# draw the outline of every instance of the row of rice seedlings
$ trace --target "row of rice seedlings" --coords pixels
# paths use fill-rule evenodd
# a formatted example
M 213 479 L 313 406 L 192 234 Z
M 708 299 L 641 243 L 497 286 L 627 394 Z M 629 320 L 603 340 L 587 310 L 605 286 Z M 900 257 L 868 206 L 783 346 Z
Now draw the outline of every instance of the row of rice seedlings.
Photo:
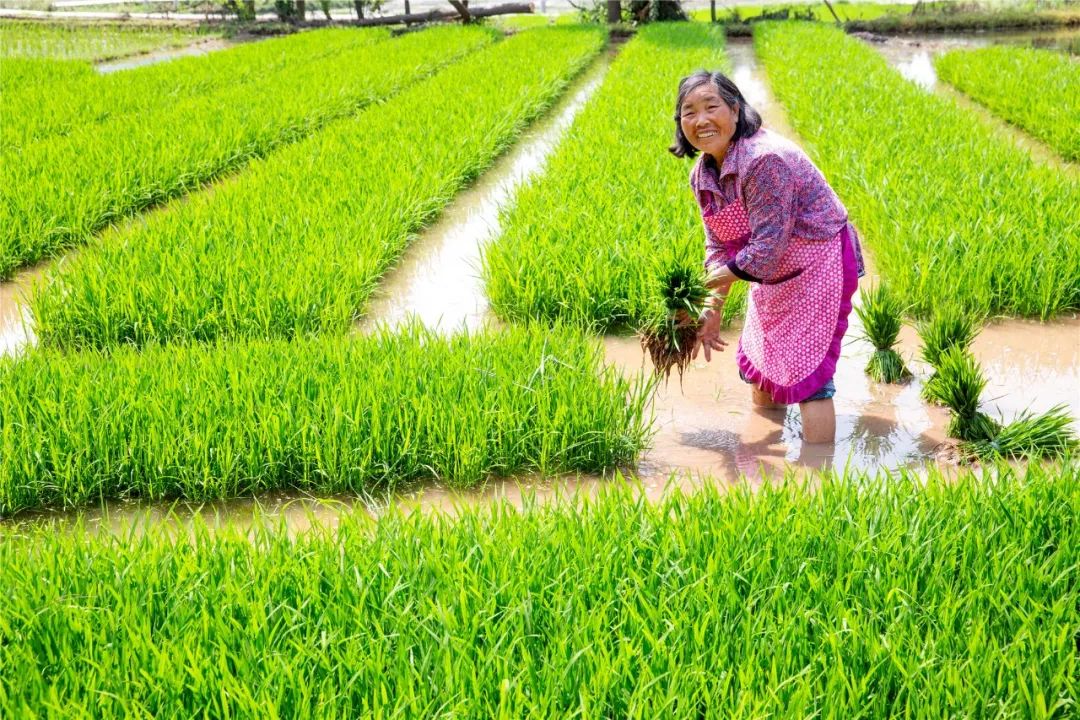
M 1072 420 L 1066 405 L 1059 405 L 1042 414 L 1025 413 L 1010 423 L 999 422 L 980 411 L 980 399 L 986 384 L 985 376 L 976 359 L 958 344 L 940 354 L 933 383 L 927 385 L 931 399 L 948 407 L 953 412 L 947 430 L 950 436 L 961 440 L 961 449 L 968 457 L 985 459 L 1008 458 L 1045 459 L 1067 456 L 1078 448 L 1077 438 L 1071 427 Z
M 78 24 L 0 19 L 0 56 L 10 58 L 37 58 L 100 61 L 167 48 L 186 45 L 218 35 L 204 30 L 172 26 L 125 25 L 120 23 Z
M 844 199 L 874 254 L 876 266 L 895 292 L 912 302 L 912 311 L 922 316 L 955 299 L 965 310 L 1035 316 L 1045 319 L 1080 306 L 1080 183 L 1052 169 L 1036 165 L 1026 153 L 1002 141 L 977 122 L 969 112 L 906 81 L 874 49 L 836 29 L 813 24 L 769 23 L 755 27 L 755 47 L 764 60 L 773 89 L 809 150 Z
M 937 370 L 945 353 L 953 348 L 958 348 L 960 352 L 968 351 L 981 325 L 976 317 L 955 305 L 945 305 L 918 325 L 918 333 L 922 344 L 921 359 L 932 368 L 932 374 L 925 380 L 921 393 L 925 400 L 933 401 L 938 395 L 935 385 L 937 381 Z
M 346 333 L 380 279 L 421 228 L 508 146 L 529 122 L 553 102 L 571 80 L 601 49 L 607 36 L 602 28 L 566 28 L 528 30 L 474 55 L 357 117 L 330 125 L 311 138 L 279 152 L 238 179 L 111 236 L 65 265 L 58 277 L 31 300 L 36 332 L 44 344 L 70 348 L 156 341 L 204 341 L 222 337 L 292 337 L 311 333 Z
M 762 18 L 762 16 L 775 16 L 786 12 L 789 18 L 812 20 L 831 23 L 835 21 L 833 10 L 837 13 L 841 21 L 874 19 L 885 15 L 910 13 L 912 8 L 910 4 L 893 4 L 869 2 L 851 2 L 842 0 L 832 3 L 831 9 L 826 3 L 808 3 L 802 2 L 774 3 L 759 5 L 737 5 L 733 7 L 717 7 L 717 22 L 745 22 Z M 699 9 L 691 13 L 692 19 L 700 21 L 711 21 L 711 9 Z M 927 6 L 935 3 L 922 3 Z
M 79 78 L 79 82 L 45 85 L 33 83 L 5 98 L 5 118 L 0 130 L 0 147 L 7 149 L 24 147 L 33 141 L 103 122 L 137 111 L 145 122 L 156 122 L 154 114 L 197 96 L 227 88 L 231 90 L 252 82 L 272 83 L 276 74 L 295 71 L 296 67 L 352 49 L 390 39 L 388 32 L 380 29 L 337 29 L 305 32 L 258 42 L 245 43 L 226 50 L 182 58 L 125 71 Z
M 993 477 L 896 476 L 867 482 L 858 477 L 824 477 L 818 489 L 790 483 L 674 496 L 654 505 L 615 485 L 596 499 L 557 506 L 461 508 L 456 519 L 420 514 L 346 515 L 334 531 L 313 530 L 294 538 L 278 529 L 173 532 L 168 526 L 125 535 L 0 527 L 0 581 L 5 601 L 0 636 L 0 714 L 12 718 L 46 715 L 113 717 L 617 718 L 916 717 L 1066 718 L 1075 715 L 1080 659 L 1075 644 L 1080 593 L 1080 471 L 1070 463 L 1057 468 L 999 469 Z
M 442 27 L 403 36 L 385 44 L 364 45 L 297 68 L 295 72 L 278 72 L 265 82 L 254 82 L 180 102 L 148 119 L 131 113 L 106 122 L 81 128 L 64 137 L 41 140 L 22 149 L 18 162 L 5 162 L 0 168 L 0 279 L 9 276 L 15 268 L 85 241 L 103 227 L 138 210 L 182 194 L 283 144 L 305 137 L 330 120 L 354 113 L 359 108 L 389 97 L 405 86 L 493 40 L 493 31 L 478 28 Z
M 950 52 L 935 58 L 934 64 L 939 76 L 1005 119 L 1044 141 L 1068 160 L 1080 161 L 1080 89 L 1080 65 L 1063 53 L 1040 49 L 999 46 L 972 50 Z
M 620 52 L 601 87 L 577 117 L 559 147 L 547 160 L 546 171 L 519 190 L 514 206 L 503 215 L 503 235 L 484 249 L 482 273 L 493 311 L 506 320 L 562 319 L 598 330 L 641 327 L 663 319 L 656 316 L 657 284 L 664 268 L 701 268 L 704 255 L 703 227 L 686 178 L 690 166 L 673 158 L 666 150 L 673 134 L 672 107 L 679 78 L 701 67 L 726 69 L 722 34 L 703 25 L 667 23 L 644 27 Z M 736 312 L 740 306 L 737 297 L 729 301 L 727 312 Z
M 884 283 L 860 292 L 861 302 L 854 308 L 863 326 L 863 337 L 874 346 L 875 350 L 871 357 L 865 370 L 867 374 L 877 382 L 896 383 L 909 379 L 912 374 L 895 348 L 906 308 L 897 296 Z
M 222 498 L 288 487 L 328 493 L 366 491 L 416 479 L 436 479 L 455 486 L 472 486 L 491 476 L 529 472 L 600 471 L 633 461 L 646 440 L 645 385 L 604 366 L 600 344 L 574 331 L 516 327 L 504 332 L 441 338 L 416 327 L 348 339 L 278 340 L 62 354 L 44 351 L 0 363 L 0 516 L 42 506 L 75 507 L 107 498 Z
M 86 82 L 92 79 L 96 73 L 87 62 L 41 59 L 12 59 L 0 58 L 0 89 L 4 111 L 4 122 L 0 124 L 0 133 L 6 132 L 6 128 L 13 110 L 21 106 L 10 99 L 25 89 L 32 87 L 45 88 L 58 86 L 62 83 Z

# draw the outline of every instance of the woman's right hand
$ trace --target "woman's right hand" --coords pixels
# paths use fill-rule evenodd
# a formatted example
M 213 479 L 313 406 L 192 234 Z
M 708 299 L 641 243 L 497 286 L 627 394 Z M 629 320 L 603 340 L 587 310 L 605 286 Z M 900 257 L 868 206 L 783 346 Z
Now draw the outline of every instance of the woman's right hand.
M 723 351 L 727 343 L 719 337 L 722 321 L 722 303 L 708 307 L 703 313 L 691 357 L 696 359 L 700 350 L 704 348 L 704 355 L 706 362 L 711 361 L 711 351 Z

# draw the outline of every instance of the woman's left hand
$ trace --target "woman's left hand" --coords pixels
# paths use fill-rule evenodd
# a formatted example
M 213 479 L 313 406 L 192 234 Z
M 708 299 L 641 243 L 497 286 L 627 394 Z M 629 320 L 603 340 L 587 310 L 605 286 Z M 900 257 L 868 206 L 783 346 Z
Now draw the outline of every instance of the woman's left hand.
M 704 355 L 706 362 L 711 361 L 711 351 L 723 351 L 727 343 L 719 337 L 722 321 L 721 307 L 714 306 L 706 309 L 701 318 L 701 323 L 696 337 L 693 351 L 691 357 L 696 359 L 700 350 L 704 348 Z

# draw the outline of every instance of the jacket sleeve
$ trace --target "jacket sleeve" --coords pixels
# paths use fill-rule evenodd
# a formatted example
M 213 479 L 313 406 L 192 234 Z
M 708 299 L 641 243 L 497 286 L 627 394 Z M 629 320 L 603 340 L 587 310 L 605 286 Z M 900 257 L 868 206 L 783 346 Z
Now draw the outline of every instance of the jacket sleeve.
M 728 263 L 728 267 L 736 276 L 748 281 L 769 283 L 778 279 L 778 263 L 791 241 L 795 221 L 796 177 L 789 165 L 778 155 L 770 154 L 754 161 L 742 182 L 742 200 L 751 226 L 751 236 L 747 244 Z

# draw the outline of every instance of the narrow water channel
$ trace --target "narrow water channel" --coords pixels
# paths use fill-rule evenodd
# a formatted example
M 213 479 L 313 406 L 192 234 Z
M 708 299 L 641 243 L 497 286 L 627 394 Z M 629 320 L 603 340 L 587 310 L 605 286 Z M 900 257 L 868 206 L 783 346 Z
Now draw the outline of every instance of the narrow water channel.
M 203 55 L 233 47 L 238 43 L 222 39 L 215 38 L 197 42 L 190 45 L 153 51 L 102 62 L 95 64 L 95 70 L 101 74 L 108 74 L 169 61 L 181 57 Z
M 382 324 L 397 326 L 413 317 L 428 327 L 443 332 L 477 329 L 489 320 L 488 304 L 479 275 L 483 246 L 501 232 L 500 214 L 513 200 L 518 188 L 541 170 L 546 159 L 606 75 L 615 51 L 609 50 L 602 54 L 569 89 L 563 99 L 539 122 L 523 134 L 519 141 L 469 188 L 457 195 L 435 223 L 412 244 L 392 271 L 385 277 L 358 328 L 366 332 Z

